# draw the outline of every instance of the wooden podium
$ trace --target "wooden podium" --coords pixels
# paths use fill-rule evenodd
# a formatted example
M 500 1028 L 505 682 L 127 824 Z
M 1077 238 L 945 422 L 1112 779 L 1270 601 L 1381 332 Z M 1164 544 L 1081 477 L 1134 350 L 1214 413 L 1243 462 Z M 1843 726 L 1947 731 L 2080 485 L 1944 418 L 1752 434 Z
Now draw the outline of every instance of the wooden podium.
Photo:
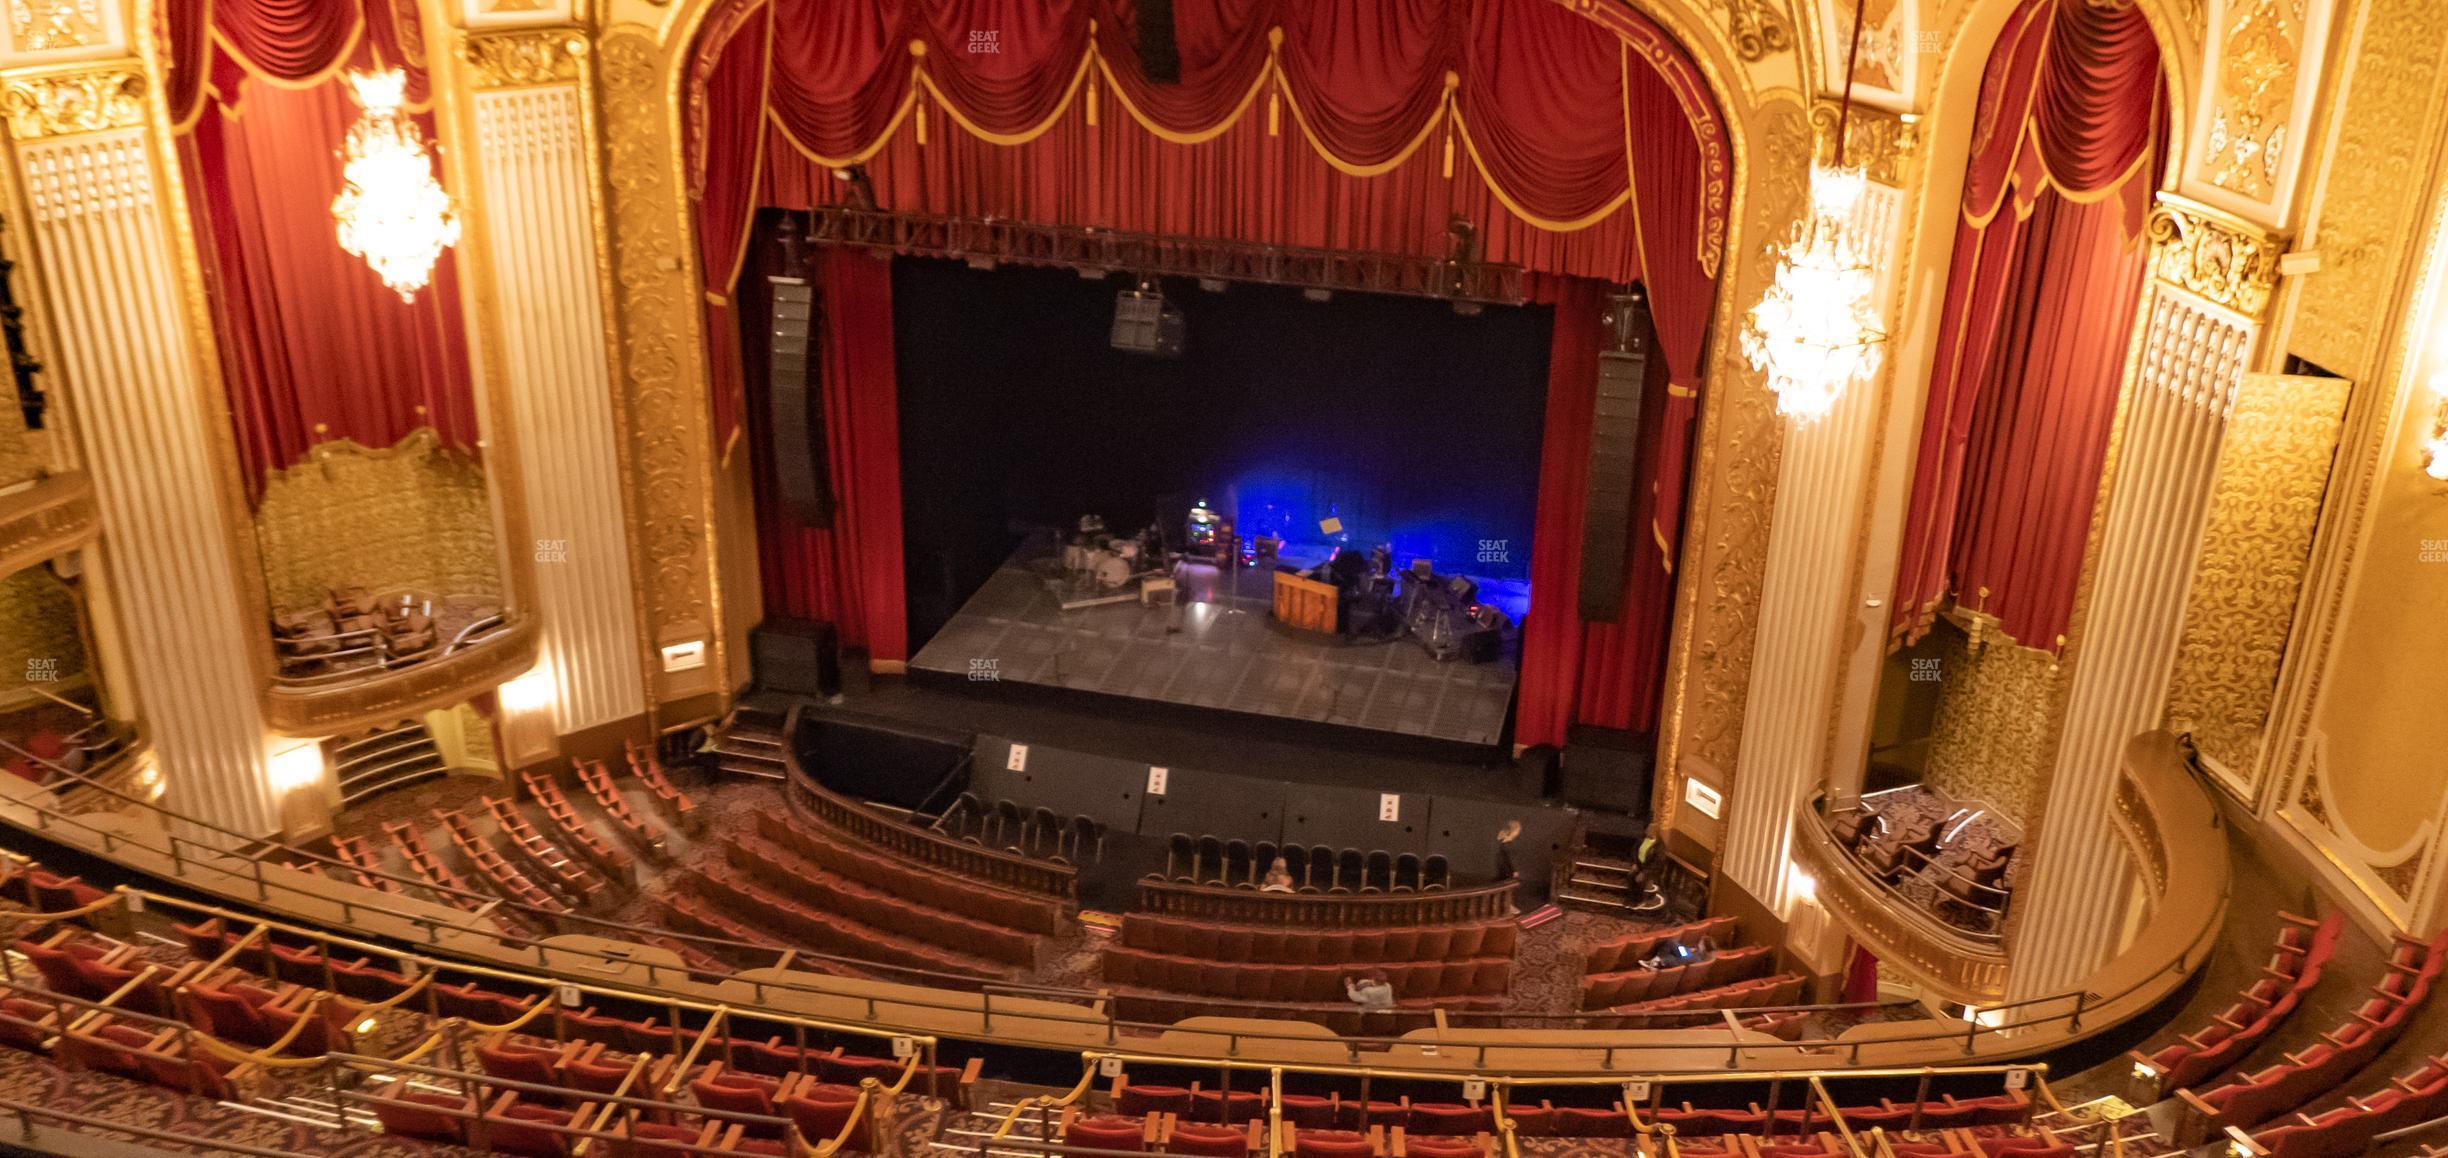
M 1286 571 L 1276 571 L 1273 575 L 1273 614 L 1280 621 L 1295 628 L 1331 634 L 1338 631 L 1338 590 L 1334 585 Z

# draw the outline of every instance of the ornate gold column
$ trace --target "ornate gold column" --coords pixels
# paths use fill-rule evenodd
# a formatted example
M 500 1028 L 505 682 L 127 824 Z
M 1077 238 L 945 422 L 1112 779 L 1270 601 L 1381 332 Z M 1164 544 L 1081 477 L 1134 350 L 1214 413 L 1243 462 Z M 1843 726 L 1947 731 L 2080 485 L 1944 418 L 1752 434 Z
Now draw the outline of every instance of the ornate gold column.
M 148 86 L 136 59 L 10 71 L 0 92 L 12 156 L 27 203 L 33 263 L 45 307 L 60 336 L 55 370 L 75 405 L 82 455 L 95 476 L 103 530 L 94 560 L 134 659 L 127 674 L 166 784 L 168 805 L 209 822 L 247 833 L 270 833 L 279 821 L 256 692 L 255 663 L 215 443 L 224 422 L 173 259 L 184 245 L 163 194 L 166 158 L 148 128 Z
M 2194 202 L 2164 193 L 2149 222 L 2152 284 L 2146 291 L 2092 531 L 2075 625 L 2064 656 L 2071 673 L 2064 696 L 2056 752 L 2035 840 L 2026 839 L 2029 869 L 2017 886 L 2011 998 L 2057 993 L 2075 987 L 2118 949 L 2119 924 L 2100 899 L 2125 895 L 2135 862 L 2113 824 L 2119 757 L 2132 736 L 2160 726 L 2215 472 L 2241 375 L 2252 355 L 2275 284 L 2280 244 L 2258 228 Z
M 1741 734 L 1739 780 L 1728 807 L 1722 869 L 1728 878 L 1779 915 L 1789 915 L 1796 891 L 1790 865 L 1795 821 L 1823 776 L 1842 652 L 1850 645 L 1878 647 L 1879 639 L 1848 641 L 1852 563 L 1862 529 L 1879 422 L 1893 378 L 1893 361 L 1876 387 L 1850 389 L 1817 421 L 1787 421 L 1758 613 L 1757 640 Z M 1870 168 L 1867 191 L 1850 224 L 1872 254 L 1894 253 L 1906 200 L 1904 171 L 1913 144 L 1911 124 L 1897 116 L 1856 108 L 1850 120 L 1848 156 Z M 1891 261 L 1881 271 L 1876 291 L 1882 317 L 1892 318 L 1902 268 Z M 1814 111 L 1823 154 L 1832 153 L 1834 108 L 1824 104 Z
M 524 503 L 534 542 L 510 545 L 513 551 L 532 554 L 542 632 L 538 671 L 525 677 L 554 727 L 562 735 L 636 719 L 647 709 L 646 643 L 639 630 L 631 542 L 624 509 L 623 464 L 606 317 L 610 293 L 597 180 L 588 143 L 594 135 L 589 44 L 576 26 L 557 26 L 466 32 L 458 52 L 466 89 L 468 199 L 481 244 L 475 263 L 484 314 L 499 330 L 488 342 L 497 349 L 520 454 L 518 478 L 502 480 L 507 494 Z

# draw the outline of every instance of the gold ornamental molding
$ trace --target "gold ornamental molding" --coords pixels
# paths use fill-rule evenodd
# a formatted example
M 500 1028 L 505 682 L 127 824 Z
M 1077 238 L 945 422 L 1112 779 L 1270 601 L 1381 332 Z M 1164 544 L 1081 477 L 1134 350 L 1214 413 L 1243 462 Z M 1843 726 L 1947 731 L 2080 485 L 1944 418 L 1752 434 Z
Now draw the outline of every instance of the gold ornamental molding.
M 581 78 L 580 60 L 589 51 L 586 39 L 575 28 L 553 28 L 467 33 L 460 40 L 460 57 L 469 65 L 473 86 L 481 90 L 576 82 Z
M 2258 320 L 2263 318 L 2278 281 L 2278 260 L 2284 249 L 2280 239 L 2227 214 L 2173 194 L 2161 192 L 2147 222 L 2147 236 L 2152 247 L 2151 266 L 2156 279 Z
M 461 651 L 358 683 L 329 689 L 301 690 L 275 686 L 262 697 L 265 725 L 279 734 L 303 737 L 321 737 L 394 723 L 424 712 L 454 705 L 494 688 L 534 666 L 538 651 L 538 629 L 532 617 L 513 622 L 507 630 Z
M 0 90 L 0 114 L 5 116 L 12 138 L 22 141 L 135 127 L 143 123 L 147 82 L 135 61 L 117 61 L 104 64 L 9 74 Z
M 2250 804 L 2259 796 L 2264 737 L 2286 648 L 2308 570 L 2311 551 L 2351 388 L 2345 379 L 2247 373 L 2239 381 L 2208 503 L 2199 562 L 2189 591 L 2166 708 L 2170 729 L 2190 735 L 2205 765 L 2223 786 Z
M 98 509 L 90 476 L 80 471 L 44 477 L 26 490 L 0 497 L 0 575 L 7 575 L 91 543 L 98 530 Z
M 1796 860 L 1815 878 L 1817 900 L 1884 963 L 1896 965 L 1945 999 L 1962 1004 L 1990 1004 L 2004 999 L 2011 967 L 1999 946 L 1970 939 L 1909 905 L 1872 878 L 1828 833 L 1815 802 L 1795 815 L 1793 839 Z
M 1844 126 L 1846 164 L 1862 166 L 1870 180 L 1896 188 L 1904 187 L 1907 165 L 1919 145 L 1918 117 L 1855 104 L 1847 115 L 1836 101 L 1823 99 L 1812 107 L 1809 116 L 1817 159 L 1832 163 L 1837 153 L 1835 137 L 1840 120 Z

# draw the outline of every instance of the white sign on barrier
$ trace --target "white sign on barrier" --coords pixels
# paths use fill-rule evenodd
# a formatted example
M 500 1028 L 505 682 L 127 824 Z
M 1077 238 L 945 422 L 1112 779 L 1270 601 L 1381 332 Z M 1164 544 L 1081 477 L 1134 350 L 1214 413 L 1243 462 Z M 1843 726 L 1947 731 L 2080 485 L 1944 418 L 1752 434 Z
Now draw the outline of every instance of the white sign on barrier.
M 894 1036 L 891 1041 L 892 1056 L 897 1059 L 906 1059 L 916 1054 L 916 1045 L 914 1039 L 908 1036 Z
M 1400 795 L 1393 793 L 1381 793 L 1378 815 L 1378 819 L 1385 822 L 1398 822 L 1400 814 Z
M 1018 772 L 1026 770 L 1027 765 L 1028 745 L 1015 743 L 1010 746 L 1007 758 L 1007 770 Z
M 1122 1060 L 1117 1057 L 1108 1056 L 1099 1059 L 1099 1070 L 1100 1076 L 1111 1078 L 1121 1076 L 1123 1069 Z
M 1462 1095 L 1465 1102 L 1476 1103 L 1486 1098 L 1486 1083 L 1484 1079 L 1473 1078 L 1465 1080 L 1462 1086 Z
M 1150 766 L 1148 770 L 1146 793 L 1151 796 L 1162 796 L 1166 794 L 1169 775 L 1169 769 L 1161 766 Z

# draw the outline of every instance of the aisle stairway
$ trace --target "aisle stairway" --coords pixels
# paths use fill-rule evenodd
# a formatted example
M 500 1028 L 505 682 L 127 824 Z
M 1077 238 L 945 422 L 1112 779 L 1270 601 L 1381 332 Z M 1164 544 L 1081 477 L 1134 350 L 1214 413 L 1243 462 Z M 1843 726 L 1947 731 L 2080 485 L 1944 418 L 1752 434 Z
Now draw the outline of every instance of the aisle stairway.
M 354 805 L 383 792 L 448 773 L 450 768 L 421 720 L 414 720 L 337 744 L 332 751 L 344 807 Z
M 714 768 L 720 773 L 776 780 L 785 779 L 783 716 L 770 710 L 742 704 L 736 708 L 718 731 L 711 750 Z
M 1563 907 L 1613 915 L 1656 911 L 1665 904 L 1654 886 L 1636 891 L 1634 884 L 1634 867 L 1627 861 L 1594 853 L 1585 849 L 1565 858 L 1563 876 L 1555 890 L 1553 899 Z

